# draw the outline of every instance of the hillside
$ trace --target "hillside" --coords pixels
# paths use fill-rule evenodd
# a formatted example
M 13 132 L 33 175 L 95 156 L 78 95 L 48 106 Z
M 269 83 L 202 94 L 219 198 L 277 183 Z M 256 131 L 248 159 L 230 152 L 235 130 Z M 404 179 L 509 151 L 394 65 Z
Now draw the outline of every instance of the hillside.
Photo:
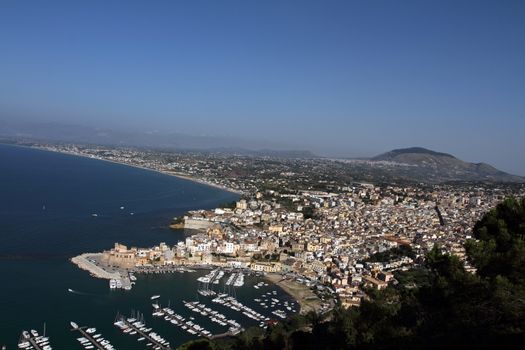
M 477 240 L 468 240 L 465 245 L 467 257 L 478 272 L 474 273 L 466 271 L 458 256 L 443 254 L 437 246 L 429 252 L 423 265 L 410 271 L 396 271 L 395 276 L 398 282 L 383 290 L 368 290 L 368 299 L 362 301 L 360 307 L 345 309 L 337 306 L 326 318 L 311 312 L 304 316 L 298 315 L 263 330 L 252 328 L 235 337 L 210 340 L 199 340 L 185 344 L 179 349 L 190 350 L 278 350 L 316 350 L 355 349 L 359 350 L 438 349 L 518 349 L 525 339 L 525 251 L 523 247 L 525 243 L 525 198 L 519 199 L 509 198 L 487 213 L 473 228 L 473 235 Z
M 472 163 L 466 162 L 446 153 L 437 152 L 419 147 L 412 147 L 414 148 L 396 149 L 369 159 L 374 162 L 390 162 L 397 166 L 394 171 L 399 172 L 399 176 L 411 177 L 427 182 L 464 181 L 510 182 L 525 182 L 525 178 L 509 174 L 499 170 L 490 165 L 483 163 Z

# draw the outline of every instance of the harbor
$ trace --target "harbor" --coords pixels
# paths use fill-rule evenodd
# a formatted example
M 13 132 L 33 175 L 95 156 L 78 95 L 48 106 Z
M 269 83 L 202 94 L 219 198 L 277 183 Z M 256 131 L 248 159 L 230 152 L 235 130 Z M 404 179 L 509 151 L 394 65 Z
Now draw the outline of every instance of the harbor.
M 155 350 L 171 350 L 170 343 L 166 339 L 162 337 L 152 330 L 152 328 L 147 328 L 143 316 L 140 320 L 133 317 L 127 318 L 121 315 L 117 315 L 117 319 L 113 324 L 118 328 L 125 334 L 133 335 L 137 335 L 138 337 L 137 341 L 144 343 L 146 347 L 150 347 Z
M 93 349 L 104 350 L 117 350 L 114 346 L 99 333 L 97 333 L 97 329 L 92 327 L 82 327 L 78 326 L 75 322 L 71 321 L 70 324 L 72 328 L 71 331 L 77 331 L 82 335 L 77 340 L 82 346 L 85 349 L 89 350 Z
M 85 300 L 96 300 L 105 309 L 92 313 L 84 314 L 78 325 L 90 324 L 94 326 L 73 328 L 76 337 L 64 337 L 69 329 L 69 321 L 55 324 L 50 328 L 53 334 L 58 334 L 59 343 L 58 348 L 97 350 L 127 349 L 125 350 L 156 349 L 160 350 L 174 348 L 184 342 L 201 337 L 211 339 L 233 336 L 247 328 L 255 326 L 265 328 L 273 321 L 281 319 L 297 311 L 297 304 L 286 294 L 254 273 L 232 269 L 188 269 L 183 270 L 173 269 L 168 272 L 156 273 L 150 268 L 148 273 L 128 272 L 129 281 L 136 283 L 131 291 L 109 290 L 107 280 L 98 280 L 95 285 L 88 275 L 84 286 L 74 283 L 73 287 L 65 290 L 67 297 L 81 303 Z M 208 290 L 213 291 L 213 295 L 204 296 L 198 291 L 203 289 L 203 282 L 208 285 Z M 147 316 L 132 310 L 145 310 L 153 305 L 154 311 Z M 33 345 L 29 342 L 32 347 L 26 349 L 39 349 L 50 350 L 47 344 Z M 119 310 L 128 310 L 127 316 L 115 316 Z M 264 307 L 261 302 L 267 302 L 268 309 Z M 79 277 L 85 276 L 80 272 Z M 287 312 L 282 314 L 279 310 Z
M 166 321 L 188 332 L 189 334 L 209 338 L 212 336 L 211 332 L 191 320 L 188 320 L 179 314 L 175 313 L 175 311 L 168 307 L 161 308 L 161 307 L 155 304 L 154 305 L 152 316 L 161 317 Z
M 215 310 L 213 310 L 205 305 L 196 301 L 191 302 L 183 301 L 183 303 L 187 308 L 196 313 L 198 313 L 203 316 L 207 316 L 211 321 L 216 323 L 222 326 L 230 326 L 229 330 L 232 334 L 236 334 L 244 329 L 242 327 L 236 320 L 226 318 L 226 316 L 222 314 Z
M 45 336 L 45 328 L 44 330 L 44 334 L 40 336 L 36 330 L 23 331 L 18 344 L 18 349 L 31 350 L 51 350 L 53 349 L 50 343 L 49 338 Z

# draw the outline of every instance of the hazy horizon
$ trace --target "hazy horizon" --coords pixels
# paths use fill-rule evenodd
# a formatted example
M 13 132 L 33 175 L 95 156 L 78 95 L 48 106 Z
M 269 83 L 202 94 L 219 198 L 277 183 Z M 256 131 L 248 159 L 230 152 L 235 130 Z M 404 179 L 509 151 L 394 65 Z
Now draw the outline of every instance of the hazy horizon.
M 83 3 L 66 1 L 38 2 L 4 1 L 0 5 L 0 122 L 49 122 L 105 128 L 120 131 L 178 133 L 240 139 L 280 149 L 305 149 L 320 155 L 339 157 L 368 157 L 394 149 L 417 146 L 448 153 L 468 162 L 485 162 L 511 174 L 525 175 L 525 115 L 523 99 L 525 92 L 525 3 L 518 1 L 442 1 L 438 2 L 264 1 L 118 2 L 94 1 Z

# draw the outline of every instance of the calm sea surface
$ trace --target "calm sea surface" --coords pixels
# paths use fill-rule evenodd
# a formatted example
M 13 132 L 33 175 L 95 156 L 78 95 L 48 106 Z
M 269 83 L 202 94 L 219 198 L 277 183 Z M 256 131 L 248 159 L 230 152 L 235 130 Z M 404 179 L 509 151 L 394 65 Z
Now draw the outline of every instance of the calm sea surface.
M 172 217 L 191 209 L 212 208 L 221 203 L 237 199 L 237 195 L 181 179 L 149 171 L 96 160 L 25 148 L 0 145 L 0 344 L 14 350 L 22 329 L 36 329 L 41 332 L 45 322 L 54 349 L 83 349 L 75 339 L 80 335 L 70 331 L 69 321 L 75 321 L 81 325 L 95 327 L 118 349 L 146 349 L 145 345 L 136 342 L 136 337 L 123 334 L 112 325 L 117 312 L 128 314 L 135 310 L 144 313 L 147 325 L 176 345 L 193 338 L 189 334 L 159 319 L 152 319 L 150 295 L 161 294 L 161 303 L 168 304 L 185 316 L 195 316 L 195 322 L 215 333 L 222 333 L 228 329 L 210 322 L 203 316 L 192 313 L 182 305 L 182 300 L 195 300 L 198 295 L 196 278 L 206 272 L 166 275 L 140 276 L 132 291 L 110 291 L 106 280 L 95 279 L 69 262 L 69 258 L 84 252 L 95 252 L 110 248 L 116 242 L 137 246 L 151 246 L 163 241 L 171 245 L 184 238 L 184 233 L 168 230 L 167 225 Z M 240 301 L 269 316 L 271 309 L 264 309 L 252 300 L 265 292 L 276 290 L 281 301 L 288 298 L 282 291 L 272 286 L 256 290 L 252 287 L 258 280 L 250 277 L 245 285 L 237 290 L 237 296 Z M 201 301 L 246 326 L 255 325 L 253 321 L 241 314 L 212 303 L 200 296 Z

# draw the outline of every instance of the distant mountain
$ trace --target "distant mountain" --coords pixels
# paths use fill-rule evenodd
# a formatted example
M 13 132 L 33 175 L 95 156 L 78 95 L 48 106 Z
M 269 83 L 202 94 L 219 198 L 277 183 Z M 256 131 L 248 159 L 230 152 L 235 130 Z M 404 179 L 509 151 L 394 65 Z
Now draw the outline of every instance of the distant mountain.
M 433 182 L 456 181 L 478 181 L 501 182 L 525 182 L 525 178 L 509 174 L 499 170 L 490 165 L 483 163 L 471 163 L 463 161 L 449 154 L 434 151 L 419 147 L 411 147 L 413 148 L 398 149 L 379 155 L 370 159 L 371 161 L 382 162 L 390 162 L 402 165 L 408 165 L 409 172 L 423 180 L 427 179 Z
M 304 158 L 302 159 L 320 158 L 312 152 L 305 150 L 284 150 L 262 149 L 254 150 L 243 148 L 225 148 L 209 148 L 205 150 L 206 152 L 221 153 L 231 155 L 236 155 L 256 157 L 261 157 L 276 158 L 287 159 L 294 158 L 299 159 Z
M 191 135 L 177 132 L 161 131 L 127 131 L 59 123 L 17 123 L 13 122 L 9 123 L 0 121 L 0 137 L 21 140 L 51 142 L 58 142 L 91 144 L 112 146 L 139 147 L 184 151 L 194 151 L 215 152 L 277 158 L 312 158 L 316 156 L 308 151 L 300 150 L 287 150 L 286 146 L 262 140 L 230 137 L 203 135 Z

